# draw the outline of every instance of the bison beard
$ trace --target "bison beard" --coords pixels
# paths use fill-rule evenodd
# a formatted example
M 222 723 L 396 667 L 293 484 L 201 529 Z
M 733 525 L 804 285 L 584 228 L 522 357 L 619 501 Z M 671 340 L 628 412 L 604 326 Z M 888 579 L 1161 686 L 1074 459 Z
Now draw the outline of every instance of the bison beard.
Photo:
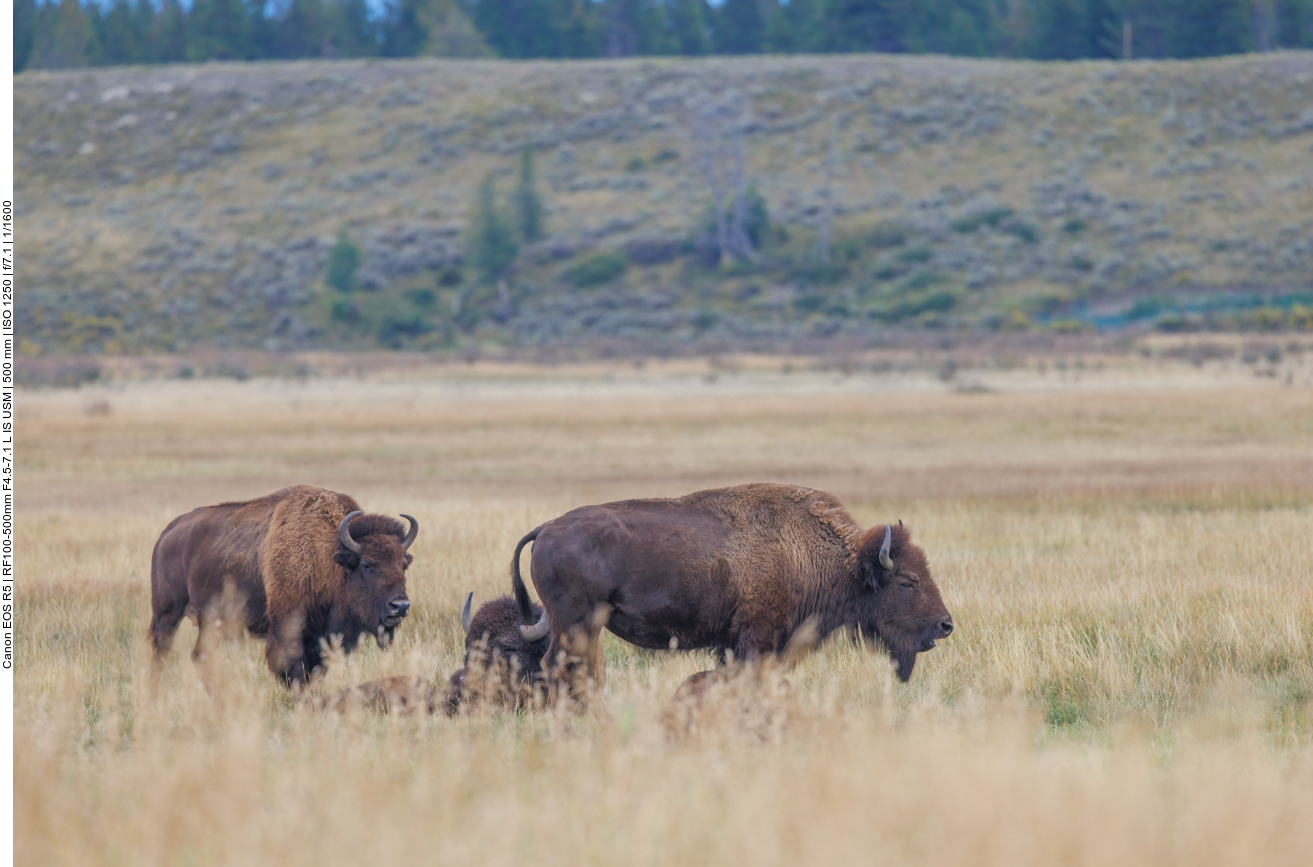
M 923 553 L 900 523 L 861 530 L 833 495 L 811 489 L 771 484 L 754 484 L 699 492 L 675 499 L 630 500 L 576 509 L 535 529 L 518 542 L 511 566 L 513 588 L 526 636 L 550 635 L 547 659 L 555 659 L 565 636 L 585 623 L 597 605 L 611 605 L 610 631 L 643 648 L 715 649 L 721 658 L 751 661 L 781 652 L 796 629 L 811 619 L 821 639 L 836 629 L 857 630 L 880 639 L 897 665 L 899 680 L 909 680 L 918 653 L 931 649 L 954 628 Z M 531 576 L 544 610 L 537 618 L 519 570 L 520 551 L 532 541 Z
M 362 514 L 356 502 L 347 495 L 309 486 L 294 486 L 255 500 L 199 508 L 174 520 L 160 536 L 152 556 L 152 619 L 149 633 L 155 649 L 151 681 L 155 685 L 181 619 L 187 615 L 201 631 L 191 657 L 199 666 L 204 660 L 209 636 L 224 619 L 237 622 L 253 634 L 265 638 L 269 669 L 285 683 L 304 684 L 322 663 L 321 643 L 340 635 L 345 652 L 355 648 L 361 634 L 372 634 L 385 645 L 410 608 L 405 588 L 405 570 L 412 559 L 406 551 L 418 533 L 418 522 L 407 516 L 409 531 L 391 517 Z

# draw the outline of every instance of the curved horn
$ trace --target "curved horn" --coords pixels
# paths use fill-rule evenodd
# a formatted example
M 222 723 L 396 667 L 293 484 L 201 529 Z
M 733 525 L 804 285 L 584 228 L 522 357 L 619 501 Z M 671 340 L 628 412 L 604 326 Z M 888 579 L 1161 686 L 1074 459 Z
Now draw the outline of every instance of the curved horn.
M 356 510 L 349 513 L 343 518 L 339 526 L 339 538 L 344 547 L 350 551 L 358 555 L 361 553 L 361 546 L 351 537 L 348 526 L 352 519 L 357 516 L 362 514 L 361 510 Z
M 471 592 L 468 596 L 461 614 L 461 624 L 465 633 L 468 634 L 471 626 L 471 606 L 473 593 Z
M 411 516 L 402 513 L 401 517 L 406 518 L 410 525 L 407 533 L 402 542 L 402 551 L 408 549 L 415 539 L 417 535 L 419 526 L 417 520 Z
M 891 542 L 891 527 L 887 523 L 884 541 L 879 553 L 879 560 L 882 567 L 886 570 L 891 572 L 894 571 L 894 564 L 890 556 Z
M 549 630 L 548 617 L 545 608 L 537 623 L 532 626 L 527 626 L 521 625 L 519 628 L 523 637 L 529 641 L 537 641 L 546 636 Z

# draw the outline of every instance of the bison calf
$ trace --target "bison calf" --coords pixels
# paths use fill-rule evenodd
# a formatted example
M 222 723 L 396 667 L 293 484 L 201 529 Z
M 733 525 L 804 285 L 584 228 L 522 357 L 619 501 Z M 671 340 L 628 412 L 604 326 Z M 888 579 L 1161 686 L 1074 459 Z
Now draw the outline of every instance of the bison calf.
M 343 650 L 352 651 L 362 634 L 372 635 L 385 646 L 410 609 L 404 573 L 412 558 L 407 552 L 417 535 L 419 523 L 408 515 L 409 531 L 391 517 L 364 514 L 351 496 L 311 486 L 293 486 L 258 499 L 199 508 L 172 521 L 157 541 L 152 557 L 151 585 L 153 614 L 149 631 L 154 650 L 152 681 L 155 685 L 181 619 L 186 615 L 199 625 L 200 635 L 191 656 L 199 664 L 204 658 L 207 639 L 225 616 L 238 618 L 249 633 L 266 638 L 266 657 L 269 669 L 285 683 L 304 684 L 322 662 L 321 641 L 341 636 Z M 225 598 L 234 611 L 223 611 Z
M 461 623 L 466 635 L 464 664 L 449 679 L 443 689 L 421 678 L 393 677 L 367 682 L 309 702 L 310 709 L 341 711 L 357 707 L 391 713 L 413 713 L 424 707 L 430 715 L 441 709 L 449 716 L 457 713 L 461 704 L 517 708 L 535 706 L 547 692 L 541 664 L 548 644 L 545 636 L 525 637 L 521 629 L 520 614 L 513 598 L 505 596 L 490 600 L 471 615 L 473 593 L 469 593 L 461 615 Z
M 535 703 L 535 691 L 543 690 L 542 662 L 549 644 L 545 634 L 526 633 L 521 628 L 521 616 L 515 600 L 508 596 L 499 597 L 484 604 L 471 616 L 473 593 L 469 593 L 461 617 L 461 623 L 466 635 L 464 665 L 450 676 L 447 687 L 448 703 L 453 712 L 463 702 L 484 702 L 505 707 L 526 707 Z M 540 606 L 533 605 L 531 613 L 535 618 L 542 613 Z

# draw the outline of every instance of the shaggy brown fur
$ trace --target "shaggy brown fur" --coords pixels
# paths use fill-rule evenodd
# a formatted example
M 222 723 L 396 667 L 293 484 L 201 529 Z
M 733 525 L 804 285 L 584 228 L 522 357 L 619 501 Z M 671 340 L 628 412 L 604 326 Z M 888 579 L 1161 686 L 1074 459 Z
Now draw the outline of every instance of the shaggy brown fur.
M 199 508 L 174 520 L 162 533 L 152 555 L 152 617 L 149 632 L 154 648 L 153 682 L 157 682 L 161 666 L 182 617 L 189 616 L 202 631 L 192 655 L 198 665 L 205 658 L 206 634 L 227 619 L 239 621 L 252 634 L 266 638 L 266 658 L 271 671 L 286 682 L 304 683 L 322 662 L 321 641 L 340 635 L 345 651 L 353 649 L 362 633 L 373 635 L 385 645 L 409 607 L 405 586 L 405 569 L 412 559 L 403 548 L 404 531 L 400 522 L 382 515 L 359 515 L 349 524 L 349 533 L 361 550 L 357 553 L 344 548 L 337 533 L 341 520 L 360 507 L 351 496 L 311 486 L 293 486 L 258 499 Z
M 370 681 L 305 703 L 310 710 L 340 712 L 360 708 L 387 713 L 419 713 L 455 715 L 462 707 L 486 709 L 540 709 L 563 703 L 579 707 L 596 684 L 600 670 L 599 637 L 607 616 L 605 607 L 598 609 L 588 629 L 577 631 L 568 637 L 551 679 L 546 677 L 541 662 L 548 643 L 546 637 L 530 643 L 520 634 L 518 609 L 512 597 L 501 597 L 482 605 L 472 618 L 466 638 L 465 664 L 442 687 L 418 677 L 393 677 Z
M 512 563 L 512 584 L 523 621 L 532 622 L 529 596 L 519 571 L 519 552 L 532 541 L 531 577 L 549 617 L 551 643 L 546 657 L 553 660 L 561 648 L 561 637 L 584 623 L 599 603 L 612 606 L 608 628 L 621 638 L 645 648 L 709 648 L 746 662 L 781 651 L 800 624 L 812 617 L 820 639 L 837 629 L 857 629 L 879 638 L 897 663 L 899 679 L 909 679 L 917 653 L 929 649 L 954 628 L 923 554 L 902 525 L 890 527 L 892 570 L 885 569 L 878 558 L 887 528 L 883 524 L 862 532 L 834 495 L 806 488 L 772 484 L 755 484 L 697 492 L 677 499 L 630 500 L 577 509 L 538 527 L 519 542 Z
M 548 646 L 547 637 L 530 642 L 521 633 L 519 611 L 513 597 L 503 596 L 482 604 L 472 617 L 465 639 L 466 651 L 463 666 L 451 675 L 445 690 L 453 714 L 462 702 L 483 702 L 508 707 L 526 707 L 535 703 L 535 692 L 541 692 L 545 686 L 541 664 Z M 535 618 L 541 614 L 541 606 L 534 605 L 531 613 Z

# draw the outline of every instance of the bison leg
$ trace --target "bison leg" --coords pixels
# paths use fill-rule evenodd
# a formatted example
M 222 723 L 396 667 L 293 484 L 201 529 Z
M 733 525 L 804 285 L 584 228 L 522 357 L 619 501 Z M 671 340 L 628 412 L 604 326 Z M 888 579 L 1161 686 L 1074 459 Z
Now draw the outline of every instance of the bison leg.
M 179 600 L 173 600 L 162 606 L 157 607 L 153 614 L 149 628 L 149 636 L 153 647 L 151 678 L 151 695 L 157 694 L 165 657 L 169 654 L 179 625 L 187 610 L 187 599 Z
M 298 613 L 282 619 L 270 617 L 270 626 L 266 641 L 266 659 L 269 669 L 285 686 L 304 686 L 313 667 L 308 667 L 303 642 L 304 615 Z

